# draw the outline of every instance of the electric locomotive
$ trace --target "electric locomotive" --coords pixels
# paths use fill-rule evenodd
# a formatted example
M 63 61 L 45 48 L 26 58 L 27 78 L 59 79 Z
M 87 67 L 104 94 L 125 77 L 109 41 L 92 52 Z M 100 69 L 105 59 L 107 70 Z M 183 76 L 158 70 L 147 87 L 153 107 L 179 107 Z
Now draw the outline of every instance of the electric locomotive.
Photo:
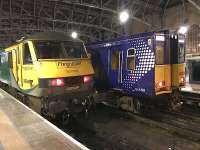
M 54 117 L 58 114 L 65 112 L 65 114 L 70 114 L 83 111 L 89 104 L 90 99 L 94 91 L 93 84 L 93 75 L 94 71 L 83 42 L 78 39 L 73 39 L 64 33 L 56 32 L 43 32 L 39 33 L 36 33 L 20 40 L 0 53 L 0 80 L 3 85 L 9 85 L 8 89 L 13 93 L 17 92 L 17 95 L 22 95 L 23 99 L 23 102 L 41 114 Z
M 139 113 L 144 106 L 149 106 L 154 103 L 156 107 L 157 104 L 166 106 L 171 109 L 177 109 L 182 103 L 179 88 L 185 85 L 185 50 L 184 35 L 172 33 L 168 30 L 157 32 L 152 32 L 136 34 L 131 36 L 118 38 L 103 42 L 92 43 L 87 46 L 91 53 L 95 72 L 95 86 L 98 91 L 96 96 L 96 101 L 102 101 L 129 111 Z

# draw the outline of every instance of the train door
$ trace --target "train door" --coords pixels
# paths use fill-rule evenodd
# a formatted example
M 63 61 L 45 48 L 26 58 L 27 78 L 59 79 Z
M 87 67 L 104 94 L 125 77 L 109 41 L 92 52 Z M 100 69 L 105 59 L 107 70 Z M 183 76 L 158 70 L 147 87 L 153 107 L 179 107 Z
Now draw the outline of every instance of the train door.
M 18 74 L 17 72 L 18 76 L 18 81 L 17 81 L 20 88 L 24 87 L 23 86 L 22 77 L 22 51 L 23 45 L 21 44 L 19 45 L 18 54 L 18 58 L 17 65 L 18 71 L 17 69 Z
M 110 49 L 110 65 L 109 76 L 111 76 L 112 87 L 115 88 L 120 88 L 122 83 L 123 77 L 122 79 L 123 75 L 123 52 L 119 47 L 115 48 L 115 47 Z
M 31 56 L 30 46 L 28 42 L 26 43 L 24 43 L 22 47 L 22 73 L 21 71 L 22 75 L 22 79 L 23 89 L 29 89 L 33 88 L 34 84 L 33 85 L 34 77 L 35 74 L 34 69 L 33 60 Z
M 17 59 L 17 49 L 13 49 L 15 50 L 12 50 L 12 64 L 13 62 L 12 69 L 13 73 L 16 83 L 18 82 L 18 72 Z

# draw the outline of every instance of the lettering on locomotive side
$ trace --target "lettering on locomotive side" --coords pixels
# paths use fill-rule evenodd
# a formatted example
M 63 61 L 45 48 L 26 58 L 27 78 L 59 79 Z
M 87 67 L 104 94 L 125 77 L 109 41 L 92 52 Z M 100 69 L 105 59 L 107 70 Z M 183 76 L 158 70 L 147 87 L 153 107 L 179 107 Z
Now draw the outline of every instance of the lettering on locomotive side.
M 74 61 L 70 62 L 58 62 L 57 65 L 59 67 L 66 67 L 70 68 L 71 67 L 75 67 L 81 64 L 81 61 Z

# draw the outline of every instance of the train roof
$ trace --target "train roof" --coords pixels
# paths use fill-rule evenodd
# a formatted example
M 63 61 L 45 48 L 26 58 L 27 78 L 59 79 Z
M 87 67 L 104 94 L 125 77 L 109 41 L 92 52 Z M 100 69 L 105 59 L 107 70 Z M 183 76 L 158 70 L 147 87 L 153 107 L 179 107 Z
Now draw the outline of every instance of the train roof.
M 74 39 L 70 36 L 66 34 L 68 33 L 60 32 L 55 32 L 51 31 L 53 32 L 41 32 L 35 33 L 24 38 L 23 40 L 50 40 L 65 41 L 71 41 L 82 42 L 82 41 L 78 39 Z
M 27 37 L 22 37 L 21 39 L 16 41 L 17 42 L 10 44 L 12 45 L 8 45 L 6 49 L 11 47 L 15 46 L 20 43 L 27 40 L 48 40 L 63 41 L 70 41 L 79 42 L 83 42 L 82 40 L 78 39 L 74 39 L 70 36 L 66 34 L 68 33 L 62 32 L 57 32 L 51 31 L 53 32 L 38 32 L 31 35 L 25 36 Z
M 86 46 L 89 48 L 100 47 L 104 46 L 105 43 L 108 43 L 124 41 L 130 39 L 144 37 L 151 36 L 157 33 L 160 33 L 169 34 L 169 30 L 159 30 L 161 31 L 156 31 L 148 32 L 138 33 L 131 35 L 127 36 L 123 36 L 115 38 L 108 40 L 103 41 L 99 41 L 91 43 L 88 43 Z
M 145 32 L 143 33 L 139 33 L 132 35 L 127 36 L 123 36 L 115 38 L 108 40 L 103 41 L 99 41 L 91 43 L 89 43 L 85 46 L 89 47 L 93 47 L 95 45 L 100 45 L 106 43 L 120 41 L 122 41 L 134 38 L 146 36 L 151 36 L 156 32 Z

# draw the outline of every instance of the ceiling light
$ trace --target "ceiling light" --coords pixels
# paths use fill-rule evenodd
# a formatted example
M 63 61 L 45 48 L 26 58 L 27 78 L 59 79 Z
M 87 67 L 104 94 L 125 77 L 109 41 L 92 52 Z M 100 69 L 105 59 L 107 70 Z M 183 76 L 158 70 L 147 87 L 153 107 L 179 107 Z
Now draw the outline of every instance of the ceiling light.
M 183 34 L 185 34 L 188 30 L 188 26 L 181 26 L 178 31 L 178 33 Z
M 78 35 L 77 32 L 72 32 L 71 37 L 75 39 L 79 36 Z
M 126 11 L 122 11 L 119 16 L 120 22 L 123 23 L 124 23 L 128 20 L 129 16 L 128 12 Z

